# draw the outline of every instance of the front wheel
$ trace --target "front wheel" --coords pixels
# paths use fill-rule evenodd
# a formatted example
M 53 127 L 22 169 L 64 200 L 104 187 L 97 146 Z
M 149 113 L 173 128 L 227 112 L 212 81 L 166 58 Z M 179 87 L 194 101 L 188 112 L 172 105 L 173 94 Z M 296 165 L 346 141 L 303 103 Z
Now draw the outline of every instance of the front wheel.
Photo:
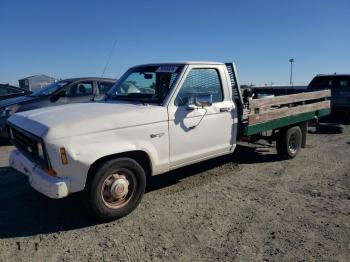
M 87 184 L 85 198 L 89 211 L 98 218 L 106 221 L 115 220 L 128 214 L 134 210 L 141 200 L 145 190 L 146 184 L 146 177 L 145 172 L 139 163 L 132 159 L 128 158 L 121 158 L 119 159 L 111 160 L 102 164 L 92 178 Z
M 280 156 L 285 159 L 291 159 L 295 157 L 299 151 L 302 143 L 302 134 L 301 130 L 299 126 L 295 126 L 288 129 L 280 130 L 280 132 L 277 139 L 276 144 L 277 151 Z

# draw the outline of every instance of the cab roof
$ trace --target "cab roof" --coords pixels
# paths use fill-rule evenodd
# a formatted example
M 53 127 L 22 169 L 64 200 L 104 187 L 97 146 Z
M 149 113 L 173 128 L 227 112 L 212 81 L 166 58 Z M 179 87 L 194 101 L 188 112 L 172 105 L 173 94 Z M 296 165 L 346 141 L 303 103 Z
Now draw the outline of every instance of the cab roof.
M 134 66 L 135 67 L 152 66 L 169 65 L 177 65 L 181 66 L 186 65 L 224 65 L 224 63 L 212 61 L 174 61 L 172 62 L 171 61 L 167 62 L 151 63 L 146 64 L 142 64 Z

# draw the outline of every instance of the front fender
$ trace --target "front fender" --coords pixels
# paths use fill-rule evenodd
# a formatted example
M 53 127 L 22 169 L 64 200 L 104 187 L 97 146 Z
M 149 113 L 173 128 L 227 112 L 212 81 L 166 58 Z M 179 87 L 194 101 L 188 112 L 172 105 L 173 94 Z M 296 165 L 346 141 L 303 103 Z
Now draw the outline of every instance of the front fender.
M 46 143 L 47 150 L 49 157 L 52 166 L 60 177 L 69 177 L 71 184 L 70 192 L 76 192 L 84 189 L 88 171 L 91 165 L 98 160 L 102 158 L 110 155 L 133 151 L 143 151 L 148 155 L 151 161 L 152 169 L 152 175 L 163 173 L 169 170 L 169 151 L 168 128 L 166 123 L 154 123 L 150 126 L 143 126 L 92 134 L 50 141 Z M 65 147 L 68 161 L 68 165 L 63 165 L 61 161 L 60 152 L 61 147 Z M 155 132 L 163 135 L 154 137 L 150 135 Z

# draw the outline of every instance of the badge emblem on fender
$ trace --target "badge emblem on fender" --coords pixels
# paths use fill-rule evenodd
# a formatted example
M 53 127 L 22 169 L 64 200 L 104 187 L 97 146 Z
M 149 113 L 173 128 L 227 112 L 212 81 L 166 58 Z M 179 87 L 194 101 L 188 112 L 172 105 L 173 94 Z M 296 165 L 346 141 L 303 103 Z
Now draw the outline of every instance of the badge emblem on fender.
M 159 138 L 163 136 L 165 134 L 163 133 L 160 133 L 156 134 L 151 134 L 150 137 L 153 138 L 159 137 L 157 138 Z

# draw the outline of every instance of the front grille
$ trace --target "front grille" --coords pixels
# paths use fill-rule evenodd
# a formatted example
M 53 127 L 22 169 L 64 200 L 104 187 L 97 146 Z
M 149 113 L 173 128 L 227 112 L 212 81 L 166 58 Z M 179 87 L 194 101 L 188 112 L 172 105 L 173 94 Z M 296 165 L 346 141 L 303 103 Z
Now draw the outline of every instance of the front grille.
M 26 156 L 35 163 L 39 164 L 41 167 L 45 168 L 49 168 L 49 163 L 44 146 L 40 138 L 33 135 L 17 127 L 10 125 L 9 128 L 10 137 L 11 141 L 18 149 L 18 150 Z M 42 149 L 40 155 L 39 152 L 39 145 L 40 145 Z
M 36 157 L 38 154 L 37 141 L 25 135 L 17 130 L 12 128 L 13 140 L 17 147 L 22 151 L 24 151 L 32 157 Z

